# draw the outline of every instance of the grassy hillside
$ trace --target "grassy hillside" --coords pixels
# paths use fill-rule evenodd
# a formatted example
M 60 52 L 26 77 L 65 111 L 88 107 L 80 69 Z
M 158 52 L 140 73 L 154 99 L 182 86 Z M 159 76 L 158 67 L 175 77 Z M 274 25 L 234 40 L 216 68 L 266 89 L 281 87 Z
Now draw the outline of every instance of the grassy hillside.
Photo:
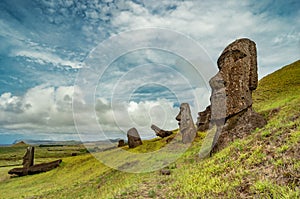
M 254 104 L 254 108 L 260 111 L 269 110 L 273 108 L 279 108 L 285 104 L 295 99 L 299 96 L 300 92 L 300 60 L 299 60 L 289 65 L 285 66 L 279 70 L 265 77 L 259 81 L 258 88 L 254 91 L 253 96 Z
M 131 174 L 111 169 L 103 165 L 90 154 L 85 154 L 74 157 L 65 157 L 61 166 L 49 172 L 36 175 L 10 179 L 6 173 L 11 167 L 0 168 L 0 198 L 137 198 L 300 198 L 300 112 L 300 60 L 262 79 L 259 83 L 258 89 L 254 93 L 254 108 L 268 119 L 268 123 L 264 128 L 255 130 L 252 134 L 242 140 L 237 140 L 221 151 L 215 154 L 210 158 L 203 160 L 198 160 L 198 155 L 202 141 L 205 136 L 205 132 L 198 132 L 199 135 L 190 149 L 179 159 L 170 165 L 171 175 L 167 176 L 160 175 L 159 171 L 140 174 Z M 134 152 L 143 152 L 152 151 L 166 145 L 166 138 L 146 141 L 144 145 L 134 149 L 125 149 Z M 113 154 L 113 150 L 99 153 L 98 156 L 107 156 Z

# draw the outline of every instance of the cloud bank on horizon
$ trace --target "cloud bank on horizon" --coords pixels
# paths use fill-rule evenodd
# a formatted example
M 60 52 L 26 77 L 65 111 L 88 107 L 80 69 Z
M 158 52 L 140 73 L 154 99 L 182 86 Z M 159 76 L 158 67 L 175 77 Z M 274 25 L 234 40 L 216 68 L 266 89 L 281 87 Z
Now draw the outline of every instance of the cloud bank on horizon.
M 247 37 L 255 41 L 258 49 L 258 62 L 260 78 L 276 70 L 280 67 L 299 59 L 300 51 L 300 3 L 296 0 L 285 1 L 281 0 L 277 1 L 195 1 L 169 0 L 161 1 L 149 0 L 145 1 L 105 0 L 98 1 L 62 0 L 2 0 L 0 6 L 0 143 L 8 143 L 13 140 L 22 138 L 53 139 L 77 139 L 72 110 L 72 100 L 75 80 L 78 73 L 84 66 L 84 60 L 88 55 L 99 43 L 120 32 L 134 29 L 150 27 L 165 28 L 183 33 L 200 44 L 214 63 L 225 46 L 238 38 Z M 91 107 L 88 102 L 80 98 L 76 98 L 82 105 L 82 116 L 86 119 L 82 122 L 90 129 L 95 129 L 89 121 L 93 119 L 87 110 L 91 109 L 95 110 L 96 116 L 101 123 L 110 138 L 119 137 L 124 129 L 131 127 L 126 118 L 129 114 L 131 121 L 145 127 L 143 137 L 153 136 L 153 131 L 146 132 L 146 128 L 151 122 L 156 123 L 167 129 L 177 128 L 177 124 L 174 118 L 178 111 L 178 100 L 172 91 L 158 85 L 142 85 L 132 93 L 126 93 L 126 85 L 130 85 L 136 80 L 130 79 L 120 87 L 120 98 L 124 95 L 131 95 L 130 100 L 120 102 L 117 106 L 118 112 L 114 113 L 107 92 L 114 88 L 116 77 L 121 77 L 130 66 L 132 60 L 137 60 L 143 58 L 143 63 L 147 62 L 155 65 L 154 61 L 159 59 L 174 60 L 171 55 L 161 53 L 157 56 L 153 50 L 137 54 L 131 54 L 117 61 L 113 70 L 107 72 L 105 77 L 99 84 L 95 100 L 95 107 Z M 202 99 L 200 106 L 195 106 L 191 101 L 194 120 L 197 112 L 208 104 L 209 92 L 204 83 L 192 88 Z M 165 82 L 173 83 L 177 82 L 157 67 L 151 71 L 145 71 L 144 78 L 151 78 L 154 73 Z M 183 92 L 187 89 L 184 84 L 177 83 L 177 88 Z M 124 119 L 117 127 L 115 114 Z M 91 135 L 90 139 L 95 139 L 95 135 Z

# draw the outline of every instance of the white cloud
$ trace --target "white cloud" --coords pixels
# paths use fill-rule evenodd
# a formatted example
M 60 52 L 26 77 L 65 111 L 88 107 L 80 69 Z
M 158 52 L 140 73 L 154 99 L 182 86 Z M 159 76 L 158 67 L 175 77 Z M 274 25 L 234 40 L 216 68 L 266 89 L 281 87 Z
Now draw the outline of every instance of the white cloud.
M 2 49 L 8 54 L 26 58 L 28 66 L 34 62 L 46 67 L 57 66 L 67 66 L 75 69 L 83 67 L 79 62 L 85 57 L 88 50 L 95 44 L 113 33 L 137 28 L 152 27 L 167 28 L 181 32 L 193 38 L 205 48 L 215 63 L 220 53 L 230 42 L 240 37 L 248 37 L 257 43 L 258 53 L 259 72 L 261 77 L 290 62 L 299 59 L 300 46 L 299 27 L 300 20 L 299 12 L 288 19 L 283 16 L 278 16 L 265 12 L 258 12 L 258 8 L 266 6 L 262 3 L 256 2 L 253 8 L 252 1 L 175 1 L 171 0 L 159 1 L 146 1 L 140 4 L 130 1 L 116 1 L 108 3 L 99 4 L 98 1 L 79 2 L 67 1 L 39 1 L 44 22 L 48 20 L 51 24 L 36 23 L 35 30 L 29 31 L 32 22 L 29 15 L 27 22 L 20 26 L 13 22 L 0 20 L 0 33 L 4 39 Z M 109 133 L 123 131 L 134 126 L 144 133 L 152 132 L 149 128 L 152 122 L 163 128 L 168 129 L 177 128 L 177 123 L 174 118 L 178 111 L 178 107 L 174 107 L 174 100 L 166 99 L 163 93 L 159 99 L 156 92 L 152 94 L 153 99 L 134 100 L 130 98 L 135 89 L 148 84 L 155 83 L 166 87 L 175 93 L 180 102 L 188 101 L 191 105 L 194 120 L 196 120 L 197 112 L 202 110 L 208 105 L 209 94 L 201 81 L 189 67 L 181 63 L 176 58 L 151 51 L 133 54 L 113 70 L 109 71 L 97 93 L 96 106 L 84 98 L 81 92 L 75 94 L 76 101 L 80 106 L 77 111 L 80 116 L 78 125 L 82 126 L 88 131 L 97 131 L 98 127 L 94 122 L 95 118 L 94 110 L 103 129 Z M 40 132 L 74 132 L 72 101 L 74 86 L 60 86 L 70 84 L 66 79 L 71 79 L 75 76 L 67 77 L 67 73 L 60 77 L 49 71 L 33 76 L 37 79 L 43 79 L 46 84 L 29 89 L 23 96 L 15 96 L 10 93 L 3 93 L 0 97 L 0 127 L 19 130 L 24 129 Z M 167 65 L 180 65 L 178 72 L 186 77 L 187 82 L 175 72 L 163 71 L 146 67 L 131 71 L 125 63 L 146 64 L 148 60 Z M 117 99 L 111 105 L 110 100 L 113 93 Z M 176 37 L 169 40 L 176 44 Z M 136 94 L 141 99 L 145 96 Z M 194 96 L 198 97 L 196 105 Z M 44 31 L 37 27 L 45 27 Z M 187 87 L 190 82 L 192 89 Z M 133 38 L 139 41 L 143 38 Z M 95 92 L 91 87 L 89 92 Z M 131 40 L 127 45 L 132 45 Z M 179 45 L 184 50 L 185 46 Z
M 178 126 L 175 118 L 180 108 L 174 106 L 173 102 L 171 102 L 165 99 L 161 99 L 154 101 L 148 101 L 136 102 L 132 101 L 128 102 L 121 102 L 113 104 L 107 104 L 100 99 L 97 99 L 96 111 L 99 123 L 105 132 L 111 132 L 115 131 L 120 132 L 127 132 L 128 129 L 134 127 L 140 131 L 142 136 L 154 136 L 154 132 L 150 128 L 151 124 L 155 124 L 162 128 L 171 130 L 179 127 Z
M 32 133 L 53 133 L 64 132 L 74 133 L 74 127 L 72 103 L 72 99 L 74 90 L 74 86 L 62 86 L 57 88 L 41 85 L 30 89 L 22 96 L 14 96 L 10 93 L 3 93 L 0 97 L 0 127 L 5 129 L 22 131 L 26 130 Z M 150 128 L 151 124 L 155 124 L 161 128 L 170 130 L 178 127 L 177 122 L 175 118 L 180 108 L 174 106 L 174 102 L 164 99 L 160 99 L 153 101 L 143 101 L 139 102 L 129 101 L 116 102 L 112 103 L 104 98 L 98 98 L 95 105 L 92 103 L 88 103 L 82 99 L 80 93 L 73 100 L 82 107 L 76 109 L 75 116 L 77 115 L 77 127 L 80 129 L 87 129 L 86 133 L 95 133 L 99 132 L 99 123 L 103 131 L 109 133 L 118 133 L 125 132 L 132 127 L 136 127 L 141 133 L 142 137 L 153 137 L 154 133 Z M 196 111 L 194 111 L 194 120 L 196 120 Z M 98 116 L 96 120 L 94 113 Z M 192 110 L 196 110 L 193 106 Z
M 162 6 L 160 2 L 156 2 L 151 1 L 151 6 L 147 5 L 148 10 L 140 4 L 128 2 L 129 9 L 118 14 L 112 20 L 112 25 L 117 29 L 122 31 L 127 30 L 146 27 L 158 27 L 167 28 L 181 32 L 190 36 L 204 46 L 215 63 L 219 55 L 228 44 L 238 38 L 247 37 L 253 40 L 257 43 L 258 52 L 259 74 L 260 78 L 282 66 L 298 59 L 300 50 L 299 29 L 299 11 L 297 17 L 286 19 L 285 17 L 273 15 L 265 12 L 259 14 L 258 7 L 253 6 L 251 1 L 183 1 L 185 2 L 164 1 Z M 161 7 L 165 9 L 166 5 L 176 5 L 175 9 L 165 10 L 161 10 L 158 12 L 150 12 Z M 280 48 L 273 48 L 276 44 Z
M 61 58 L 57 55 L 50 53 L 46 52 L 30 51 L 26 50 L 22 50 L 14 53 L 15 56 L 22 56 L 30 59 L 31 60 L 40 64 L 52 64 L 56 66 L 58 65 L 61 66 L 68 66 L 75 69 L 77 68 L 81 68 L 82 66 L 83 65 L 79 62 L 74 62 L 69 60 L 65 60 Z
M 37 129 L 46 128 L 41 131 L 46 133 L 49 129 L 54 128 L 50 131 L 55 131 L 57 127 L 73 126 L 72 109 L 71 98 L 73 94 L 73 87 L 61 87 L 56 89 L 53 87 L 48 87 L 41 85 L 28 90 L 23 96 L 12 96 L 11 93 L 5 93 L 1 95 L 0 100 L 0 123 L 2 127 L 9 129 L 34 129 L 39 128 Z

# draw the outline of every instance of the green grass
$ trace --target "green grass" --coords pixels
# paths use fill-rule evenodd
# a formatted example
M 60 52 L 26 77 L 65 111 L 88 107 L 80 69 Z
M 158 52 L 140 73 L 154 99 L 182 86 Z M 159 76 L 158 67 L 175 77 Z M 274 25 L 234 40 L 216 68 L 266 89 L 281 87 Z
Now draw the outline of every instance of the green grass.
M 72 155 L 72 153 L 75 153 L 79 155 L 87 152 L 84 146 L 82 145 L 77 145 L 75 146 L 68 146 L 46 147 L 40 147 L 36 146 L 35 149 L 35 162 L 37 163 L 64 157 L 67 157 Z M 27 145 L 15 145 L 17 146 L 5 147 L 0 147 L 0 167 L 4 166 L 15 165 L 19 164 L 20 166 L 22 163 L 23 159 L 22 159 L 26 151 Z
M 268 110 L 280 107 L 291 101 L 296 100 L 300 93 L 300 60 L 286 66 L 275 72 L 265 77 L 259 81 L 258 87 L 253 94 L 254 108 L 260 111 Z
M 36 175 L 10 179 L 6 172 L 12 167 L 0 167 L 0 198 L 110 198 L 300 198 L 300 162 L 299 158 L 300 144 L 300 81 L 299 74 L 300 62 L 298 61 L 262 79 L 259 83 L 258 89 L 253 94 L 255 110 L 263 114 L 269 123 L 263 128 L 254 130 L 252 134 L 242 139 L 238 139 L 211 157 L 202 160 L 198 158 L 202 143 L 206 133 L 200 131 L 193 144 L 183 155 L 168 167 L 171 171 L 171 175 L 165 176 L 156 171 L 138 174 L 127 173 L 109 168 L 96 159 L 92 154 L 84 154 L 74 157 L 63 157 L 63 162 L 60 167 L 49 172 Z M 122 148 L 135 155 L 129 162 L 143 161 L 140 155 L 151 153 L 152 163 L 172 155 L 166 151 L 158 155 L 154 152 L 167 145 L 166 139 L 157 138 L 152 140 L 144 141 L 143 145 L 134 149 Z M 16 155 L 18 163 L 24 152 L 24 148 L 0 148 L 0 162 L 4 163 L 5 159 Z M 109 158 L 117 164 L 122 160 L 126 160 L 129 156 L 118 153 L 118 148 L 113 150 L 97 153 L 98 158 L 102 159 Z M 49 151 L 40 151 L 40 157 L 47 155 Z M 63 151 L 56 151 L 53 156 L 60 156 Z M 176 142 L 176 131 L 173 136 Z

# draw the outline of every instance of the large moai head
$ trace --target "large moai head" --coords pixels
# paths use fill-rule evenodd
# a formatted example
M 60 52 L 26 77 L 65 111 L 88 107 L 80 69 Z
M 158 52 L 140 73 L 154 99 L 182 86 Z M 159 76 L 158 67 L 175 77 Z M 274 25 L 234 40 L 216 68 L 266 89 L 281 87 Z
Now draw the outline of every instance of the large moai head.
M 249 107 L 251 107 L 252 103 L 252 91 L 256 89 L 258 83 L 257 66 L 257 59 L 256 46 L 254 42 L 248 39 L 238 39 L 225 48 L 218 60 L 218 65 L 219 71 L 209 82 L 212 89 L 211 101 L 212 109 L 212 113 L 211 120 L 217 120 L 224 119 L 234 115 Z
M 196 133 L 196 129 L 191 114 L 190 108 L 188 103 L 182 103 L 180 107 L 180 111 L 178 115 L 176 116 L 176 120 L 178 121 L 180 132 L 182 135 L 182 139 L 183 143 L 191 143 L 195 137 Z

